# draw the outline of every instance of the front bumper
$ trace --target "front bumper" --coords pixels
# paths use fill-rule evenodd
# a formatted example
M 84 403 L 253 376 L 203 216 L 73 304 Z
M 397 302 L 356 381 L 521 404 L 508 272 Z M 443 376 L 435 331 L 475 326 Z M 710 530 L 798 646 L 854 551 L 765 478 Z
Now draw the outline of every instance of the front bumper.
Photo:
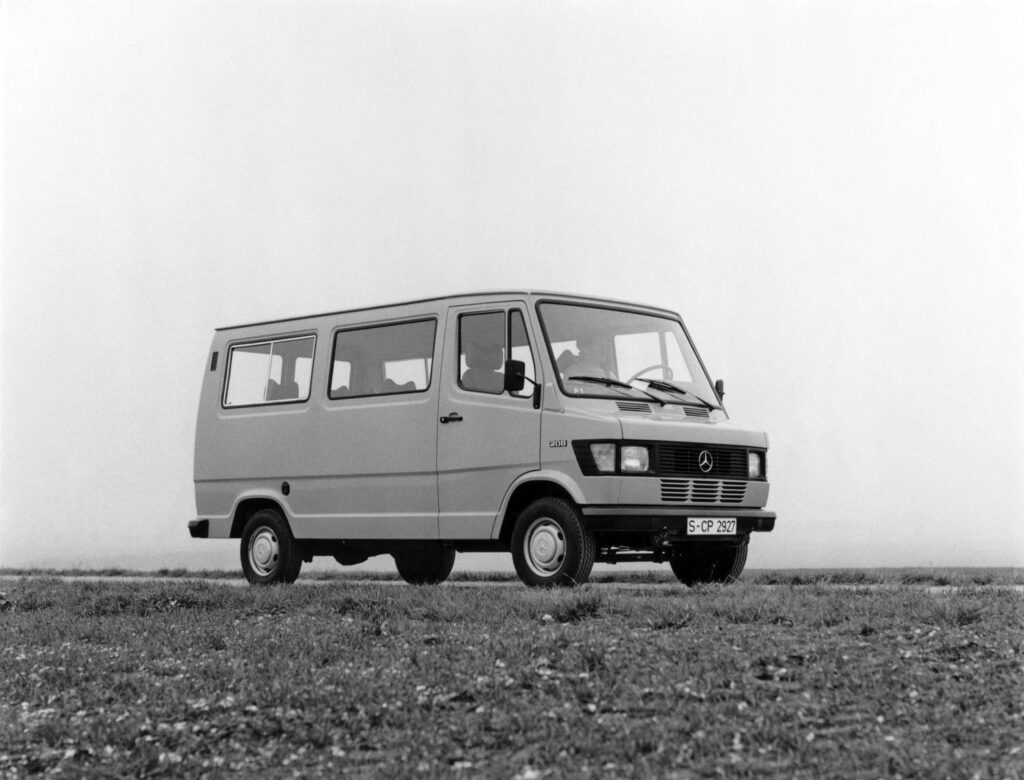
M 189 521 L 188 525 L 189 533 L 192 538 L 209 538 L 209 519 L 195 519 Z
M 593 531 L 636 532 L 685 532 L 690 517 L 708 517 L 737 518 L 737 534 L 747 534 L 753 532 L 769 532 L 773 530 L 777 513 L 759 509 L 685 507 L 615 506 L 590 505 L 581 507 L 586 527 Z

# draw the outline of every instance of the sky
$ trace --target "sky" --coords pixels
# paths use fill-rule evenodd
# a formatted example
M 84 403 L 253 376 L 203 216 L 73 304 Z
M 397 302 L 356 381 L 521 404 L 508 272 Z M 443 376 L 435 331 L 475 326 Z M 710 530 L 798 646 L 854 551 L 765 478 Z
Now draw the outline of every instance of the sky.
M 1015 2 L 760 2 L 417 2 L 6 0 L 0 14 L 0 566 L 238 567 L 237 542 L 190 540 L 195 415 L 209 342 L 218 326 L 485 289 L 557 290 L 637 301 L 681 311 L 713 378 L 724 378 L 732 420 L 770 434 L 769 473 L 776 530 L 752 539 L 748 567 L 1024 566 L 1024 47 L 1024 6 Z M 456 565 L 509 568 L 508 556 L 475 556 Z

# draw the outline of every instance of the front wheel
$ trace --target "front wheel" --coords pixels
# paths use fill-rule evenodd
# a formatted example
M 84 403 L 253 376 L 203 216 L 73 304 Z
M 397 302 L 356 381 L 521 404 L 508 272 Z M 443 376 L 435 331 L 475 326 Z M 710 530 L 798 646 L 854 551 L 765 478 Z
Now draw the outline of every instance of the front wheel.
M 547 497 L 534 500 L 519 516 L 512 535 L 512 557 L 517 574 L 526 585 L 536 587 L 573 586 L 587 582 L 596 556 L 596 544 L 592 533 L 584 526 L 580 512 L 573 504 L 561 498 Z
M 250 584 L 258 585 L 281 583 L 293 583 L 297 578 L 303 562 L 299 543 L 295 540 L 283 516 L 276 509 L 263 509 L 252 515 L 243 530 L 240 547 L 242 570 Z
M 740 576 L 745 566 L 748 550 L 748 543 L 744 543 L 723 551 L 718 558 L 713 575 L 715 582 L 730 583 L 735 582 Z

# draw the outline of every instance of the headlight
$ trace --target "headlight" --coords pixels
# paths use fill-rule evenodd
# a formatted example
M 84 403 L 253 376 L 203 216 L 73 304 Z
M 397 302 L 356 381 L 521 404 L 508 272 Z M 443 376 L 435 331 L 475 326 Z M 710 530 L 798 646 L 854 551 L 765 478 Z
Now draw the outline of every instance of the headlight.
M 762 454 L 757 452 L 748 452 L 748 478 L 753 479 L 760 479 L 763 475 L 763 471 Z
M 597 469 L 601 472 L 615 472 L 616 445 L 613 443 L 593 443 L 590 446 L 592 456 Z
M 621 450 L 620 463 L 622 472 L 645 472 L 649 470 L 649 455 L 648 448 L 643 446 L 623 446 Z

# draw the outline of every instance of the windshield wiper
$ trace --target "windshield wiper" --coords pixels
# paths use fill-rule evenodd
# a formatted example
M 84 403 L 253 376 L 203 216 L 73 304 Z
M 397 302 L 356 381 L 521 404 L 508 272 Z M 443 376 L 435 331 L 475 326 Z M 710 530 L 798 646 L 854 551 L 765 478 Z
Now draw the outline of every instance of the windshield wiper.
M 605 377 L 577 375 L 568 377 L 569 380 L 574 381 L 587 381 L 605 384 L 605 385 L 630 389 L 637 389 L 626 383 L 619 380 Z
M 615 379 L 604 377 L 578 375 L 567 377 L 571 381 L 586 381 L 600 383 L 610 387 L 622 388 L 642 393 L 662 406 L 665 406 L 665 401 L 650 393 L 640 388 L 635 387 L 625 382 Z
M 647 383 L 648 387 L 665 391 L 673 391 L 691 396 L 708 409 L 711 410 L 721 408 L 713 405 L 692 391 L 664 380 L 651 379 L 647 378 L 641 378 L 638 380 Z

